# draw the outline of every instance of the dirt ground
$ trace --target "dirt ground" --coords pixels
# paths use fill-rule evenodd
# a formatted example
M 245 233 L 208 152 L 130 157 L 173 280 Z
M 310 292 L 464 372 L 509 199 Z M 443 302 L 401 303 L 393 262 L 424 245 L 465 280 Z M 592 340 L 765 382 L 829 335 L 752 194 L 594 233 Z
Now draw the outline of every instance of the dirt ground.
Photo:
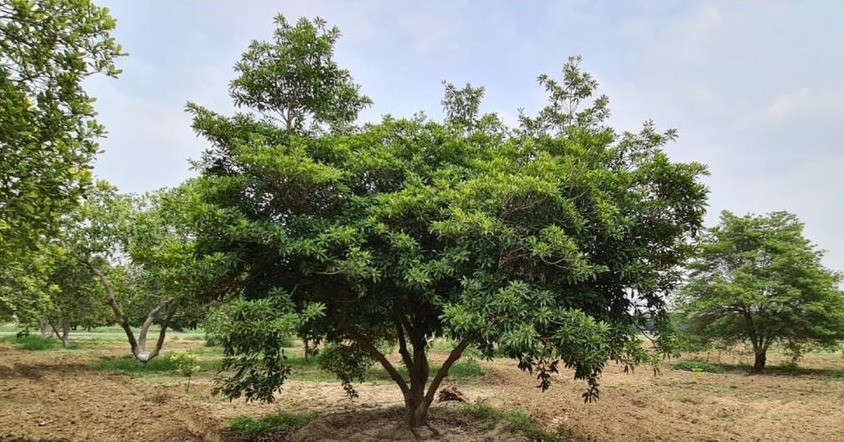
M 281 409 L 289 411 L 317 411 L 328 416 L 308 425 L 292 439 L 302 441 L 333 440 L 405 440 L 413 438 L 400 424 L 402 402 L 398 388 L 385 381 L 371 382 L 358 386 L 359 399 L 349 400 L 336 382 L 290 381 L 273 405 L 228 401 L 212 395 L 212 373 L 203 373 L 194 378 L 189 394 L 184 391 L 184 379 L 171 374 L 136 377 L 91 369 L 92 361 L 126 354 L 123 344 L 111 344 L 71 351 L 22 351 L 0 343 L 0 441 L 232 441 L 226 430 L 226 422 L 237 415 L 258 416 Z M 781 440 L 806 441 L 844 441 L 844 378 L 828 376 L 822 373 L 748 375 L 738 370 L 723 374 L 695 373 L 664 367 L 656 378 L 648 367 L 640 367 L 633 375 L 611 366 L 603 377 L 600 401 L 586 405 L 581 401 L 584 383 L 561 378 L 544 394 L 536 388 L 536 380 L 516 369 L 514 361 L 478 361 L 487 374 L 454 382 L 474 401 L 505 409 L 520 408 L 536 416 L 549 432 L 562 434 L 575 441 L 758 441 Z M 448 411 L 451 405 L 437 404 L 432 411 L 431 426 L 440 433 L 427 435 L 432 440 L 464 441 L 477 440 L 502 441 L 522 439 L 502 424 L 487 426 Z M 812 355 L 802 365 L 818 369 L 841 369 L 844 364 L 841 354 Z M 167 350 L 200 347 L 201 341 L 168 342 Z M 434 360 L 445 355 L 433 354 Z

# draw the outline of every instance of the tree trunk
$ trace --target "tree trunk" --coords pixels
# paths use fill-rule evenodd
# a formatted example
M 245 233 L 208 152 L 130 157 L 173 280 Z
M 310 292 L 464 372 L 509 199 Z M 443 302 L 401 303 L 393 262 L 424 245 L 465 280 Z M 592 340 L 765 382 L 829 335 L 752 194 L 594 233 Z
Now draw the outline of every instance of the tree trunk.
M 51 329 L 53 334 L 61 341 L 63 348 L 67 348 L 69 345 L 69 335 L 71 327 L 68 319 L 63 316 L 61 320 L 61 332 L 54 326 L 50 323 L 48 323 L 49 328 Z
M 102 272 L 90 263 L 86 261 L 82 261 L 100 280 L 106 292 L 106 304 L 110 306 L 115 315 L 116 321 L 124 331 L 130 344 L 131 352 L 139 364 L 143 365 L 158 355 L 163 345 L 166 335 L 166 331 L 171 321 L 177 307 L 175 302 L 171 299 L 166 300 L 150 311 L 140 330 L 139 337 L 136 339 L 135 335 L 130 325 L 118 303 L 116 301 L 113 289 L 107 276 Z M 162 322 L 156 346 L 151 352 L 146 352 L 146 341 L 148 331 L 159 311 L 166 307 L 167 313 L 164 321 Z
M 752 371 L 755 373 L 759 373 L 765 368 L 766 362 L 766 350 L 762 349 L 761 352 L 755 352 L 755 359 L 753 369 Z
M 50 338 L 53 334 L 52 326 L 49 321 L 50 320 L 45 319 L 41 319 L 39 322 L 39 330 L 42 338 Z
M 71 329 L 70 322 L 66 317 L 62 317 L 62 332 L 60 338 L 63 347 L 66 348 L 69 346 L 69 334 Z
M 411 430 L 427 425 L 428 411 L 435 397 L 436 392 L 453 364 L 457 361 L 468 346 L 468 341 L 462 341 L 453 349 L 429 385 L 428 382 L 430 371 L 426 353 L 427 347 L 427 341 L 426 337 L 415 332 L 414 328 L 407 322 L 397 320 L 395 324 L 399 346 L 399 351 L 402 361 L 408 370 L 409 379 L 405 380 L 388 359 L 367 339 L 352 327 L 347 325 L 342 327 L 351 333 L 354 340 L 366 351 L 381 364 L 394 381 L 401 389 L 405 403 L 406 409 L 405 421 Z M 412 348 L 413 355 L 408 347 L 408 337 Z

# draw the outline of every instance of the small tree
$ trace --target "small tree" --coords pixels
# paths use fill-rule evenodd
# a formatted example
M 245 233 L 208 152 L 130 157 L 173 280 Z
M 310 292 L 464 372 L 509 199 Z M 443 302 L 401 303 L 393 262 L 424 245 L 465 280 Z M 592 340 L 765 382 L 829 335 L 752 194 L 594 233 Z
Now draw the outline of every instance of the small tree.
M 690 281 L 682 290 L 682 308 L 687 316 L 690 328 L 699 335 L 708 339 L 721 339 L 730 342 L 750 342 L 754 355 L 753 372 L 761 372 L 766 364 L 768 348 L 775 342 L 784 342 L 791 348 L 802 348 L 801 344 L 832 345 L 844 337 L 844 297 L 837 287 L 841 276 L 821 266 L 822 253 L 803 236 L 803 224 L 793 215 L 786 212 L 775 212 L 765 216 L 738 216 L 726 211 L 721 214 L 721 223 L 702 237 L 697 258 L 690 265 Z
M 674 132 L 659 133 L 648 123 L 639 134 L 619 134 L 605 125 L 607 98 L 592 98 L 597 82 L 579 68 L 575 57 L 566 65 L 561 82 L 542 77 L 551 97 L 548 107 L 533 119 L 523 115 L 521 127 L 508 128 L 493 114 L 478 114 L 483 89 L 446 87 L 446 122 L 386 118 L 359 131 L 306 132 L 241 114 L 228 118 L 193 105 L 194 128 L 213 144 L 200 164 L 205 205 L 197 210 L 198 250 L 226 254 L 228 291 L 244 300 L 237 313 L 244 316 L 222 341 L 230 367 L 237 368 L 221 390 L 231 397 L 270 400 L 288 375 L 279 338 L 297 328 L 331 346 L 329 368 L 337 372 L 347 388 L 371 361 L 380 363 L 403 393 L 409 427 L 425 426 L 429 407 L 450 368 L 471 345 L 491 357 L 495 345 L 519 362 L 519 368 L 536 374 L 545 389 L 560 366 L 573 367 L 575 378 L 588 380 L 587 401 L 598 397 L 598 377 L 609 359 L 631 366 L 648 357 L 639 340 L 637 328 L 651 323 L 658 332 L 668 323 L 661 294 L 673 289 L 677 275 L 676 266 L 687 259 L 687 239 L 700 227 L 707 191 L 697 180 L 706 170 L 700 164 L 671 163 L 661 147 L 674 138 Z M 456 345 L 434 377 L 427 356 L 432 338 L 449 337 Z M 261 113 L 298 104 L 287 97 L 279 102 L 259 100 Z M 329 92 L 313 110 L 347 98 Z M 305 53 L 297 56 L 316 73 L 323 67 Z M 260 69 L 264 77 L 284 76 L 269 64 Z M 397 346 L 399 363 L 383 351 L 384 344 Z M 271 89 L 254 91 L 253 97 L 276 97 Z M 405 365 L 408 375 L 403 377 L 396 364 Z

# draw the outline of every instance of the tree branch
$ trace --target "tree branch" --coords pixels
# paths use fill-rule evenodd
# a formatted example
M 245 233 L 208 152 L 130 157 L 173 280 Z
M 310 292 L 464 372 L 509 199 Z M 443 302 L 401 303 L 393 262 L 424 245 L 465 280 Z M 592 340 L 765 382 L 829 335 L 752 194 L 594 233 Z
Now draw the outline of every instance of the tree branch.
M 406 396 L 410 391 L 406 381 L 389 361 L 371 342 L 349 325 L 344 323 L 340 327 L 351 335 L 354 340 L 368 353 L 380 363 L 388 373 L 393 380 L 398 384 L 403 394 Z
M 469 340 L 464 340 L 457 345 L 451 352 L 432 381 L 425 396 L 425 402 L 429 404 L 433 401 L 434 396 L 442 381 L 447 375 L 450 368 L 462 355 L 462 354 L 469 345 Z
M 138 355 L 138 343 L 132 330 L 121 309 L 115 300 L 113 289 L 107 276 L 92 264 L 84 259 L 80 261 L 93 273 L 99 278 L 106 292 L 106 302 L 112 309 L 116 317 L 116 321 L 124 331 L 129 341 L 133 355 Z

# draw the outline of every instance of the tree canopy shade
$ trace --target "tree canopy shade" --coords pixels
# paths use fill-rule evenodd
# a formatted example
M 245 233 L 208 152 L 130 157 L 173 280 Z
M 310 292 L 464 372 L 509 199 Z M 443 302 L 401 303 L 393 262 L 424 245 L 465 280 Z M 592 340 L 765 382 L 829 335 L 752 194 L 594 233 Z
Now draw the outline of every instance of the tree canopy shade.
M 98 150 L 96 139 L 104 133 L 103 127 L 96 122 L 93 101 L 82 88 L 82 81 L 89 76 L 99 73 L 115 77 L 119 72 L 113 61 L 121 54 L 121 49 L 110 35 L 116 23 L 106 9 L 97 7 L 87 0 L 1 0 L 0 5 L 0 239 L 0 252 L 8 257 L 34 245 L 39 235 L 57 226 L 59 216 L 74 206 L 84 190 L 92 184 L 90 164 Z
M 700 228 L 707 192 L 698 180 L 706 169 L 697 163 L 672 163 L 661 149 L 675 134 L 659 132 L 647 123 L 639 134 L 619 133 L 604 125 L 607 98 L 592 99 L 595 81 L 579 69 L 576 57 L 567 63 L 562 81 L 553 85 L 551 104 L 534 119 L 523 115 L 520 128 L 508 128 L 493 114 L 478 114 L 483 89 L 447 87 L 444 122 L 386 118 L 356 131 L 302 133 L 244 113 L 229 118 L 192 104 L 195 130 L 213 144 L 199 164 L 205 205 L 197 210 L 198 249 L 228 255 L 228 292 L 243 299 L 232 314 L 245 324 L 224 342 L 228 366 L 237 369 L 220 389 L 231 397 L 270 400 L 286 376 L 279 337 L 271 334 L 293 328 L 333 345 L 331 367 L 348 384 L 368 361 L 379 361 L 403 392 L 410 427 L 424 425 L 434 394 L 451 366 L 470 345 L 490 356 L 495 346 L 519 361 L 519 367 L 537 374 L 543 389 L 560 366 L 573 367 L 576 378 L 589 380 L 588 400 L 597 397 L 598 376 L 609 359 L 632 365 L 648 357 L 639 342 L 637 326 L 649 320 L 663 325 L 663 294 L 675 287 L 677 266 L 689 256 L 688 238 Z M 426 352 L 434 337 L 447 337 L 457 343 L 433 380 Z M 395 345 L 409 376 L 403 377 L 382 345 Z M 266 325 L 252 328 L 247 318 Z
M 693 331 L 703 337 L 731 342 L 750 342 L 755 355 L 754 371 L 759 372 L 765 367 L 767 351 L 772 343 L 779 341 L 793 344 L 808 343 L 831 345 L 844 338 L 844 296 L 838 288 L 841 276 L 821 266 L 822 253 L 803 236 L 803 225 L 796 216 L 786 212 L 775 212 L 765 216 L 748 215 L 738 216 L 725 211 L 718 226 L 710 230 L 701 240 L 699 256 L 690 264 L 690 281 L 682 290 L 682 305 Z

